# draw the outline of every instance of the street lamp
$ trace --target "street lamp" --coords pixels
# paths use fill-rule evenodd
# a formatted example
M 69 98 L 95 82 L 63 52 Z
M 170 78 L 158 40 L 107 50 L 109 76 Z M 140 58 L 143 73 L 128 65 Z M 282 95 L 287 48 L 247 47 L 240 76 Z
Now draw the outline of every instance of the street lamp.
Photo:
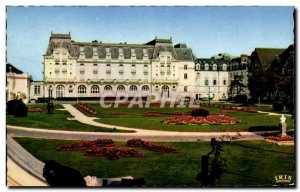
M 210 106 L 210 85 L 208 88 L 208 100 Z

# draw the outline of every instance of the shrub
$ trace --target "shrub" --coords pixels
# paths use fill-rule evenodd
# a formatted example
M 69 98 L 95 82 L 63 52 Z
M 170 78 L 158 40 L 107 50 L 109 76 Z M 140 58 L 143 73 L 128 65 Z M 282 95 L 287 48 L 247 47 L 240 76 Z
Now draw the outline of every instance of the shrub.
M 247 95 L 238 95 L 234 97 L 233 100 L 235 103 L 247 103 Z
M 7 102 L 6 105 L 6 110 L 9 115 L 14 115 L 15 113 L 15 108 L 18 103 L 24 103 L 20 100 L 11 100 Z
M 276 101 L 278 102 L 274 102 L 273 105 L 273 110 L 276 111 L 280 112 L 283 111 L 284 107 L 283 103 L 280 101 Z
M 207 117 L 209 115 L 209 111 L 205 109 L 201 109 L 195 108 L 197 109 L 193 109 L 191 112 L 191 116 L 196 116 Z
M 28 112 L 28 109 L 26 105 L 22 102 L 21 103 L 17 103 L 17 105 L 15 107 L 15 111 L 14 115 L 17 117 L 26 117 Z

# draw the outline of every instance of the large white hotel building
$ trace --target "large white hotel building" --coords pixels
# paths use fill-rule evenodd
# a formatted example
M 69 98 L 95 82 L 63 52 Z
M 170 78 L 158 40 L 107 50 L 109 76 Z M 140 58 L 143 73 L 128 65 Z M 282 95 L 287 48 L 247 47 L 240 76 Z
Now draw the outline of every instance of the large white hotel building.
M 114 97 L 119 93 L 126 93 L 129 97 L 133 97 L 137 93 L 143 97 L 153 94 L 161 96 L 178 98 L 182 92 L 189 97 L 193 97 L 197 99 L 210 97 L 215 100 L 226 99 L 228 96 L 229 85 L 232 78 L 229 62 L 225 60 L 211 59 L 195 59 L 192 50 L 184 43 L 173 45 L 172 39 L 156 39 L 144 44 L 110 43 L 105 43 L 96 41 L 90 42 L 77 42 L 71 39 L 70 34 L 51 34 L 48 47 L 44 56 L 44 80 L 39 82 L 34 80 L 31 84 L 30 93 L 30 100 L 35 100 L 38 98 L 46 98 L 49 96 L 57 99 L 68 98 L 96 98 L 104 95 Z

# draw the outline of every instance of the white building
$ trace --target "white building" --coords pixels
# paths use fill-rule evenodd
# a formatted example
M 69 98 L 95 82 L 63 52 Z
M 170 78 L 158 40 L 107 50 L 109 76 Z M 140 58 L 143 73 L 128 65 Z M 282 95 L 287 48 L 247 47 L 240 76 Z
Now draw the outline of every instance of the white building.
M 173 46 L 171 39 L 160 39 L 156 38 L 148 43 L 142 44 L 112 43 L 104 43 L 95 41 L 91 42 L 76 42 L 72 40 L 70 34 L 51 34 L 48 47 L 44 59 L 44 93 L 40 93 L 46 97 L 50 96 L 58 99 L 65 97 L 71 98 L 84 97 L 99 97 L 104 95 L 114 97 L 121 92 L 127 93 L 132 98 L 136 93 L 140 93 L 142 97 L 146 97 L 151 93 L 156 93 L 162 96 L 172 97 L 175 95 L 179 96 L 179 93 L 185 92 L 192 98 L 195 86 L 195 75 L 193 55 L 191 49 L 187 48 L 186 44 L 180 44 Z M 43 87 L 40 85 L 34 85 L 32 90 L 36 90 L 38 86 Z
M 247 86 L 247 74 L 248 56 L 242 55 L 238 58 L 232 59 L 229 55 L 221 54 L 209 59 L 195 59 L 191 49 L 186 44 L 182 43 L 173 46 L 172 39 L 156 39 L 144 44 L 110 43 L 105 43 L 96 41 L 88 42 L 77 42 L 71 39 L 70 34 L 55 34 L 51 33 L 47 50 L 44 56 L 44 80 L 39 82 L 32 82 L 30 90 L 31 100 L 36 100 L 42 98 L 52 97 L 58 100 L 77 100 L 78 98 L 89 100 L 97 100 L 102 96 L 113 98 L 123 93 L 131 97 L 137 94 L 142 97 L 146 97 L 152 94 L 178 99 L 183 94 L 187 97 L 193 97 L 198 100 L 210 98 L 214 100 L 224 100 L 229 98 L 231 93 L 229 93 L 231 81 L 235 75 L 242 75 L 243 79 L 243 83 Z M 244 93 L 248 94 L 247 88 Z
M 24 103 L 27 103 L 29 100 L 30 94 L 29 89 L 30 85 L 31 77 L 30 75 L 19 70 L 12 65 L 11 64 L 7 64 L 6 67 L 6 101 L 8 101 L 14 99 L 22 99 Z
M 196 91 L 197 89 L 196 99 L 207 99 L 212 98 L 212 100 L 224 100 L 228 98 L 228 87 L 230 84 L 229 74 L 228 70 L 228 66 L 229 62 L 227 61 L 218 60 L 212 59 L 198 59 L 197 58 L 195 67 L 196 75 Z

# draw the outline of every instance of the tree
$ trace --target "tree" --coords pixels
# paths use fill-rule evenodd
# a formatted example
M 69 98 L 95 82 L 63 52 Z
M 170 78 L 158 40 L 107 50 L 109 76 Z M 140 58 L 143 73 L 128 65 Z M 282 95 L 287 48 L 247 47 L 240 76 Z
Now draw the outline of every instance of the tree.
M 241 94 L 244 90 L 246 86 L 242 83 L 242 76 L 238 75 L 235 75 L 233 80 L 231 82 L 230 87 L 230 91 L 231 97 L 233 97 L 234 92 L 236 97 L 237 96 Z

